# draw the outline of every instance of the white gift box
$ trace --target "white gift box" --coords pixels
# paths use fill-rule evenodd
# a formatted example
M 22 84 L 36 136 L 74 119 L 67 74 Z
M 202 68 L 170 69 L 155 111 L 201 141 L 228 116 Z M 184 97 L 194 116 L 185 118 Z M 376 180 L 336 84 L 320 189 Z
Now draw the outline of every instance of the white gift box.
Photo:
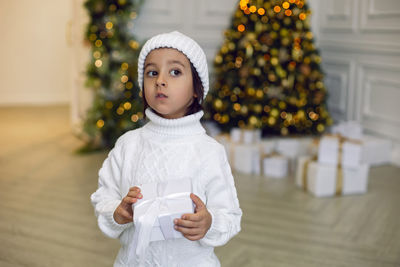
M 262 138 L 262 133 L 261 129 L 256 129 L 254 130 L 253 131 L 253 141 L 254 143 L 258 143 L 261 142 Z
M 365 164 L 362 164 L 356 167 L 350 168 L 349 167 L 339 168 L 335 165 L 318 163 L 307 156 L 303 156 L 298 159 L 298 166 L 295 179 L 296 185 L 305 189 L 317 197 L 324 197 L 335 196 L 337 189 L 337 180 L 339 172 L 341 172 L 342 181 L 342 185 L 339 191 L 343 195 L 363 193 L 367 193 L 369 165 Z
M 135 231 L 140 233 L 140 228 L 149 226 L 143 226 L 142 223 L 153 222 L 149 241 L 154 241 L 180 238 L 184 236 L 174 229 L 173 219 L 179 218 L 186 213 L 194 213 L 194 208 L 193 203 L 190 197 L 191 189 L 191 179 L 181 179 L 160 183 L 151 183 L 140 185 L 141 191 L 143 198 L 138 200 L 133 206 L 134 214 Z M 138 236 L 138 242 L 141 242 L 140 236 Z
M 390 140 L 377 137 L 369 135 L 365 135 L 362 139 L 363 146 L 362 151 L 362 162 L 371 166 L 377 166 L 386 164 L 390 164 L 391 160 L 392 148 L 392 143 Z
M 332 165 L 328 164 L 319 163 L 315 161 L 313 161 L 308 164 L 307 177 L 307 190 L 317 197 L 322 197 L 331 196 L 335 195 L 336 191 L 336 184 L 337 166 Z
M 273 178 L 283 178 L 287 176 L 288 172 L 288 165 L 289 163 L 287 158 L 283 156 L 279 155 L 275 155 L 277 156 L 269 156 L 263 159 L 263 174 L 268 177 Z
M 259 145 L 239 144 L 235 144 L 233 150 L 233 162 L 232 167 L 237 171 L 246 174 L 260 174 L 260 149 Z
M 279 139 L 277 140 L 276 151 L 280 154 L 286 156 L 290 158 L 294 158 L 302 154 L 302 145 L 298 138 L 282 138 L 284 139 Z
M 360 123 L 355 121 L 349 121 L 345 122 L 340 122 L 339 124 L 335 125 L 331 128 L 331 132 L 334 134 L 339 134 L 344 137 L 351 139 L 360 140 L 363 136 L 363 131 L 362 127 Z
M 361 141 L 351 141 L 351 140 L 340 143 L 339 137 L 333 136 L 325 136 L 320 139 L 318 150 L 318 162 L 321 163 L 336 165 L 339 164 L 339 160 L 343 167 L 358 167 L 362 162 L 362 154 L 363 146 Z
M 296 168 L 296 166 L 297 158 L 300 156 L 309 154 L 309 148 L 312 141 L 312 138 L 299 137 L 294 137 L 296 138 L 279 138 L 277 141 L 276 147 L 276 151 L 280 154 L 288 158 L 289 160 L 289 172 L 294 172 Z
M 242 131 L 242 140 L 244 144 L 249 144 L 253 143 L 255 138 L 255 134 L 254 130 L 245 129 L 243 130 Z
M 362 164 L 354 168 L 344 168 L 342 169 L 343 173 L 343 184 L 342 193 L 343 195 L 354 194 L 366 193 L 367 191 L 368 183 L 369 165 L 367 164 Z
M 230 138 L 232 142 L 236 143 L 240 143 L 249 144 L 256 143 L 261 141 L 261 130 L 259 129 L 246 129 L 236 128 L 232 128 L 230 132 Z
M 276 151 L 276 140 L 266 139 L 264 140 L 262 140 L 259 142 L 260 148 L 261 153 L 266 154 L 271 154 Z
M 362 145 L 361 143 L 347 142 L 347 141 L 342 144 L 342 160 L 341 162 L 343 167 L 358 167 L 362 162 Z
M 324 164 L 329 164 L 336 165 L 338 164 L 339 148 L 339 138 L 330 136 L 325 136 L 320 139 L 318 150 L 318 162 Z
M 232 128 L 230 132 L 230 138 L 232 142 L 237 143 L 241 142 L 242 138 L 242 129 L 235 127 L 236 128 Z

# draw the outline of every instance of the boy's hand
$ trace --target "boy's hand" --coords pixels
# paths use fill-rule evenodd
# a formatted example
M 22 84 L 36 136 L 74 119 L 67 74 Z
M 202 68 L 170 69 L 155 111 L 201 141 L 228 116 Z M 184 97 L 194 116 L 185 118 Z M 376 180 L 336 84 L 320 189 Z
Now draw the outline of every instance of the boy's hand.
M 175 229 L 183 234 L 183 236 L 192 241 L 198 240 L 204 237 L 211 225 L 212 219 L 211 215 L 208 211 L 205 205 L 199 197 L 192 193 L 190 196 L 196 206 L 195 213 L 191 214 L 184 214 L 181 219 L 175 219 L 174 221 L 175 225 Z
M 137 200 L 142 198 L 142 194 L 140 192 L 140 188 L 139 188 L 135 186 L 135 187 L 130 188 L 129 192 L 127 193 L 126 197 L 124 197 L 119 205 L 114 212 L 113 216 L 115 221 L 120 224 L 125 224 L 133 221 L 133 215 L 132 204 L 136 202 Z

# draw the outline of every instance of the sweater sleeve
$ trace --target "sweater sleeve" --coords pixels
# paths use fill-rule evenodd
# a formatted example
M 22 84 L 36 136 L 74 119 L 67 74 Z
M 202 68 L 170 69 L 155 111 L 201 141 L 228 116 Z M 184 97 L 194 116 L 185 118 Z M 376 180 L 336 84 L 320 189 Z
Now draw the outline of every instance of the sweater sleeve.
M 98 173 L 99 177 L 98 188 L 91 196 L 91 202 L 95 209 L 95 212 L 100 230 L 107 236 L 111 238 L 118 238 L 125 229 L 132 225 L 132 223 L 122 224 L 118 224 L 114 219 L 113 215 L 115 210 L 121 202 L 122 198 L 119 188 L 121 177 L 122 167 L 121 169 L 122 153 L 122 144 L 121 137 L 116 143 L 115 147 L 110 151 Z
M 209 157 L 204 166 L 203 173 L 206 177 L 207 182 L 206 189 L 206 206 L 212 217 L 212 223 L 210 228 L 204 237 L 200 241 L 201 244 L 208 246 L 221 246 L 225 244 L 235 235 L 239 232 L 241 228 L 240 226 L 242 211 L 239 206 L 239 203 L 232 173 L 223 147 L 221 146 L 218 152 L 213 156 Z

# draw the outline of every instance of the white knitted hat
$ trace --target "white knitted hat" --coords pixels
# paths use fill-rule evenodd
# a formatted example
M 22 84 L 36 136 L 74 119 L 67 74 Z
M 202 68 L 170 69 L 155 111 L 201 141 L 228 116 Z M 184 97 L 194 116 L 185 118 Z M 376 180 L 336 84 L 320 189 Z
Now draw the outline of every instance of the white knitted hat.
M 201 80 L 204 90 L 203 99 L 205 98 L 208 92 L 209 88 L 209 82 L 207 60 L 204 52 L 200 46 L 194 40 L 183 34 L 177 31 L 172 31 L 174 32 L 160 34 L 153 37 L 146 42 L 142 48 L 138 60 L 138 83 L 141 90 L 143 90 L 143 76 L 145 59 L 150 52 L 155 49 L 164 47 L 169 48 L 173 48 L 178 50 L 184 54 L 188 58 L 195 68 Z M 199 98 L 199 102 L 201 101 Z

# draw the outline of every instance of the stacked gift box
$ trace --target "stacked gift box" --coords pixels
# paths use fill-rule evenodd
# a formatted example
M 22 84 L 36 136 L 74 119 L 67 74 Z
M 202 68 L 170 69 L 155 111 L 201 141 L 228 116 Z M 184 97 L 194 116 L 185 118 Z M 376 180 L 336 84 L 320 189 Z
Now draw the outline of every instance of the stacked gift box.
M 225 134 L 219 135 L 215 137 L 225 148 L 231 167 L 236 171 L 247 174 L 263 175 L 272 178 L 282 178 L 287 177 L 290 171 L 294 171 L 297 156 L 307 154 L 308 148 L 312 140 L 311 138 L 277 138 L 261 139 L 261 131 L 248 129 L 233 128 L 229 135 Z
M 348 139 L 357 140 L 361 141 L 362 146 L 361 147 L 361 162 L 367 164 L 371 166 L 377 166 L 391 163 L 392 142 L 390 140 L 366 134 L 363 133 L 363 128 L 359 123 L 352 121 L 347 122 L 341 122 L 336 125 L 332 127 L 331 134 L 338 134 Z
M 296 175 L 296 185 L 318 197 L 325 197 L 337 195 L 344 195 L 362 193 L 367 192 L 369 165 L 362 162 L 362 150 L 363 145 L 361 141 L 345 138 L 339 135 L 326 135 L 319 140 L 318 148 L 318 152 L 316 156 L 303 156 L 298 159 L 298 163 Z
M 214 137 L 224 146 L 232 169 L 238 172 L 246 174 L 263 175 L 270 178 L 285 178 L 290 174 L 299 175 L 299 171 L 303 166 L 306 159 L 310 162 L 311 174 L 315 169 L 317 174 L 329 169 L 328 167 L 335 166 L 335 170 L 340 167 L 341 172 L 335 175 L 340 177 L 352 175 L 355 170 L 359 170 L 361 176 L 364 172 L 368 176 L 369 166 L 376 166 L 390 163 L 392 144 L 389 140 L 369 135 L 365 135 L 360 124 L 355 122 L 344 122 L 332 127 L 332 131 L 333 137 L 325 136 L 321 138 L 305 137 L 273 137 L 265 139 L 261 138 L 261 130 L 233 128 L 229 134 L 219 134 Z M 352 190 L 347 186 L 348 180 L 343 180 L 346 185 L 344 188 L 343 194 L 361 193 L 367 190 Z M 320 166 L 324 165 L 326 169 L 316 168 L 310 160 L 316 154 L 316 161 Z M 321 195 L 332 195 L 331 191 L 327 193 Z M 332 174 L 336 171 L 328 171 Z
M 259 144 L 261 141 L 261 131 L 259 130 L 242 129 L 238 128 L 233 128 L 230 133 L 230 135 L 225 134 L 217 136 L 216 138 L 224 147 L 227 154 L 228 159 L 231 165 L 232 169 L 247 174 L 255 174 L 259 175 L 261 173 L 260 160 L 260 149 Z

